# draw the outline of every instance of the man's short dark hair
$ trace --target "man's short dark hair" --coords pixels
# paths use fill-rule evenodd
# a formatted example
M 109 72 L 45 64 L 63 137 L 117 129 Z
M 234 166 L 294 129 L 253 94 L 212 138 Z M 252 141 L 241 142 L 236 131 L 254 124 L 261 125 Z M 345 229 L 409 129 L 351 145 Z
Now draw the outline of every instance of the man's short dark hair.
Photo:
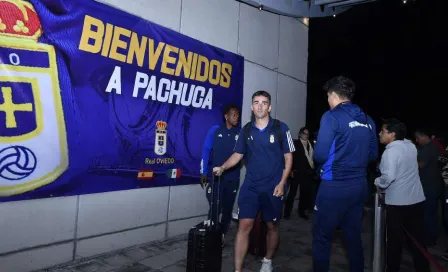
M 268 98 L 269 104 L 271 104 L 271 95 L 267 92 L 263 90 L 260 90 L 256 92 L 252 95 L 252 102 L 253 100 L 256 96 L 264 96 L 264 97 Z
M 343 76 L 338 76 L 329 80 L 324 84 L 323 89 L 329 93 L 335 93 L 341 98 L 342 98 L 350 100 L 354 98 L 355 92 L 356 87 L 354 82 L 350 79 Z
M 225 116 L 227 114 L 233 109 L 237 111 L 239 111 L 239 110 L 238 106 L 233 104 L 228 104 L 230 105 L 225 106 L 223 110 L 223 116 Z
M 401 140 L 405 139 L 407 132 L 407 128 L 405 124 L 397 119 L 393 118 L 389 118 L 391 119 L 384 119 L 383 121 L 383 125 L 385 125 L 386 130 L 390 133 L 395 133 L 395 139 L 397 140 Z
M 303 134 L 305 130 L 308 130 L 309 133 L 311 131 L 306 127 L 302 127 L 301 129 L 300 127 L 299 134 L 299 135 Z
M 419 128 L 415 131 L 415 135 L 416 134 L 420 136 L 424 136 L 431 137 L 432 133 L 431 133 L 430 129 L 426 128 L 422 127 L 424 128 Z

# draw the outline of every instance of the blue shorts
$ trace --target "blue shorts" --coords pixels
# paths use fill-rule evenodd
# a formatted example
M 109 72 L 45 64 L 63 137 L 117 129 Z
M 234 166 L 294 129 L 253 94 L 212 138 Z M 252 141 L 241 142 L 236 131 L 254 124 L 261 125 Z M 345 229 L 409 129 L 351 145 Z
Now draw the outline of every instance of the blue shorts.
M 248 184 L 251 182 L 245 182 L 241 188 L 238 200 L 238 206 L 239 210 L 238 214 L 240 219 L 255 219 L 259 210 L 262 214 L 264 222 L 276 222 L 280 221 L 282 212 L 283 202 L 283 197 L 277 197 L 273 195 L 275 186 L 271 189 L 267 189 L 263 190 L 254 186 L 255 185 Z

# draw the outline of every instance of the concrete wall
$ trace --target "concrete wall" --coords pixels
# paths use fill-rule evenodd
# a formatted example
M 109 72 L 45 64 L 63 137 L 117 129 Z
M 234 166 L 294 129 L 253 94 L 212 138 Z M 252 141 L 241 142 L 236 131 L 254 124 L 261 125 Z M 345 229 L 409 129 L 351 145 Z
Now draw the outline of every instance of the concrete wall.
M 187 232 L 189 228 L 204 218 L 208 208 L 203 192 L 199 185 L 190 185 L 114 192 L 68 197 L 6 203 L 0 204 L 0 231 L 2 239 L 0 246 L 0 267 L 2 272 L 17 272 L 38 269 L 134 245 L 167 238 Z M 245 57 L 244 102 L 242 116 L 243 124 L 250 119 L 250 99 L 253 92 L 260 89 L 268 90 L 273 98 L 273 116 L 287 122 L 293 135 L 297 135 L 299 128 L 305 124 L 308 30 L 307 26 L 295 19 L 274 15 L 231 0 L 135 0 L 131 1 L 115 0 L 102 0 L 111 5 L 194 38 L 244 56 Z

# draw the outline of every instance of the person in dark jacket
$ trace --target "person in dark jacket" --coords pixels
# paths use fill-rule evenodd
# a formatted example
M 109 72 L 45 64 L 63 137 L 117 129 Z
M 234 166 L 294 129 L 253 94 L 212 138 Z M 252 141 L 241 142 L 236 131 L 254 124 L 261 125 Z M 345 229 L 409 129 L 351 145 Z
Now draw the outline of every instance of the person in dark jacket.
M 308 221 L 308 217 L 306 214 L 306 210 L 313 208 L 313 192 L 312 187 L 313 183 L 314 169 L 313 147 L 309 140 L 310 133 L 307 127 L 302 127 L 299 132 L 299 139 L 294 141 L 295 151 L 293 154 L 292 178 L 290 180 L 290 189 L 286 200 L 284 214 L 284 219 L 289 219 L 293 206 L 294 200 L 300 183 L 300 192 L 298 210 L 299 216 Z
M 314 208 L 313 247 L 313 266 L 315 272 L 328 272 L 329 268 L 332 239 L 335 230 L 340 225 L 344 233 L 350 262 L 349 271 L 355 272 L 364 271 L 364 257 L 361 236 L 363 208 L 368 195 L 367 174 L 367 167 L 370 161 L 376 160 L 378 155 L 378 145 L 375 125 L 372 119 L 368 116 L 356 105 L 351 102 L 355 92 L 355 85 L 353 81 L 342 76 L 338 76 L 328 81 L 324 86 L 327 93 L 330 110 L 323 115 L 314 152 L 315 161 L 320 171 L 321 181 Z
M 206 189 L 206 196 L 210 204 L 209 216 L 214 222 L 218 222 L 219 214 L 222 214 L 220 223 L 220 227 L 224 246 L 224 237 L 228 230 L 232 217 L 232 213 L 233 207 L 239 186 L 240 172 L 240 166 L 239 164 L 227 170 L 225 174 L 221 177 L 220 182 L 216 181 L 216 186 L 214 186 L 213 193 L 207 177 L 208 173 L 209 156 L 212 154 L 212 165 L 213 167 L 222 165 L 232 154 L 240 131 L 238 127 L 239 117 L 239 111 L 237 106 L 229 105 L 224 108 L 223 114 L 225 123 L 221 125 L 215 125 L 209 131 L 204 142 L 201 163 L 201 186 Z M 219 210 L 216 208 L 219 201 Z M 218 189 L 219 191 L 219 199 L 218 198 Z
M 441 198 L 443 185 L 440 171 L 438 158 L 441 153 L 436 143 L 431 140 L 429 130 L 419 129 L 415 133 L 415 139 L 418 146 L 418 161 L 420 178 L 426 198 L 425 205 L 425 237 L 427 246 L 435 246 L 438 235 L 437 227 L 438 203 Z

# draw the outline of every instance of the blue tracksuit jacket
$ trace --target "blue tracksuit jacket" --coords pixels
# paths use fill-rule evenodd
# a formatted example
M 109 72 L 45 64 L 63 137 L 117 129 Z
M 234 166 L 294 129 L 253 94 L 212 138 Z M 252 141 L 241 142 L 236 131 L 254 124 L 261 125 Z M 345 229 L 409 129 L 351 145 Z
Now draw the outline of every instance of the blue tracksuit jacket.
M 361 110 L 358 106 L 351 103 L 343 103 L 326 112 L 322 117 L 319 131 L 314 153 L 315 160 L 320 169 L 321 179 L 329 181 L 334 180 L 344 180 L 362 178 L 366 178 L 366 171 L 369 161 L 375 160 L 378 155 L 378 145 L 375 124 L 372 119 Z
M 233 153 L 234 148 L 240 132 L 240 129 L 235 127 L 229 129 L 224 125 L 214 125 L 209 131 L 206 137 L 203 147 L 201 163 L 201 170 L 200 172 L 203 176 L 208 174 L 209 159 L 211 151 L 213 156 L 211 165 L 212 167 L 221 166 Z M 240 164 L 238 164 L 232 168 L 227 170 L 222 176 L 222 180 L 227 180 L 234 181 L 238 182 L 240 178 Z

